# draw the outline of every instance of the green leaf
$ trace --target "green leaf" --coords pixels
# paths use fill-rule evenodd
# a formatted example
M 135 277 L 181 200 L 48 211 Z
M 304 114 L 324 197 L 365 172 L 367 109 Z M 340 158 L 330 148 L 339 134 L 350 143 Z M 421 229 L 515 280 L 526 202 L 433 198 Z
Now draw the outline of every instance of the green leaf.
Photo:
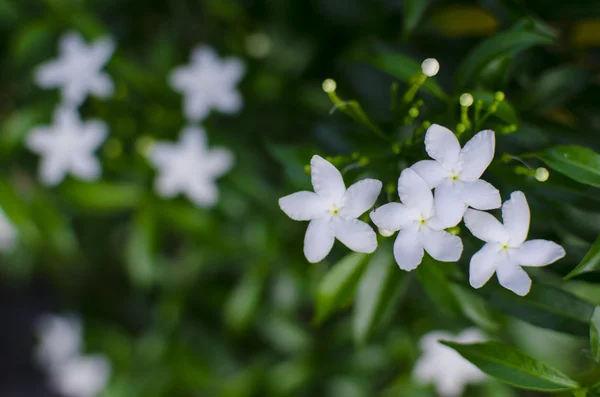
M 563 145 L 549 148 L 541 152 L 532 154 L 531 156 L 536 156 L 554 170 L 563 174 L 578 182 L 596 187 L 600 187 L 600 155 L 592 150 L 584 147 L 573 145 L 569 146 Z
M 470 289 L 457 284 L 452 284 L 452 290 L 464 315 L 480 328 L 488 330 L 494 330 L 498 329 L 498 324 L 494 319 L 491 311 L 484 300 Z
M 520 121 L 517 113 L 512 104 L 505 99 L 505 100 L 499 103 L 496 111 L 494 115 L 503 121 L 509 124 L 519 125 Z M 486 106 L 490 106 L 494 101 L 494 97 L 495 93 L 488 91 L 474 90 L 476 91 L 468 91 L 473 95 L 474 101 L 481 100 Z
M 404 5 L 404 24 L 403 28 L 405 35 L 413 32 L 418 25 L 424 14 L 430 2 L 429 0 L 405 0 Z
M 391 247 L 386 248 L 382 245 L 369 260 L 366 271 L 360 281 L 355 298 L 353 318 L 353 327 L 354 339 L 357 344 L 364 344 L 373 332 L 383 321 L 391 306 L 395 305 L 400 298 L 407 285 L 408 278 L 398 267 L 394 260 Z
M 436 261 L 427 254 L 415 272 L 427 294 L 435 304 L 435 306 L 440 308 L 447 314 L 454 317 L 458 315 L 459 311 L 459 306 L 455 296 L 452 290 L 452 285 L 448 280 L 446 276 L 439 267 L 444 265 Z
M 536 111 L 540 111 L 560 106 L 584 90 L 588 85 L 590 76 L 589 72 L 573 66 L 561 66 L 550 70 L 541 75 L 539 79 L 530 86 L 523 90 L 524 94 L 519 100 L 517 104 L 521 110 Z
M 528 295 L 521 297 L 493 283 L 489 283 L 485 287 L 479 290 L 488 301 L 504 313 L 510 315 L 537 326 L 575 335 L 585 337 L 589 335 L 589 320 L 594 309 L 593 305 L 580 299 L 573 295 L 560 289 L 546 285 L 534 284 Z
M 128 272 L 131 280 L 137 287 L 143 288 L 147 288 L 151 286 L 154 280 L 154 269 L 156 260 L 155 256 L 156 244 L 156 223 L 154 217 L 154 212 L 151 206 L 146 204 L 141 206 L 134 218 L 126 244 L 125 257 Z
M 259 308 L 261 295 L 264 287 L 264 278 L 263 273 L 259 268 L 254 268 L 248 272 L 237 286 L 232 291 L 225 305 L 224 314 L 225 321 L 228 327 L 237 333 L 241 333 L 248 329 L 254 319 Z
M 73 180 L 69 180 L 61 185 L 60 193 L 80 208 L 91 211 L 116 211 L 134 208 L 138 205 L 144 191 L 138 186 L 134 185 L 117 184 L 109 182 L 105 182 L 85 183 Z
M 590 322 L 590 341 L 592 356 L 596 362 L 600 362 L 600 306 L 596 306 L 591 317 Z
M 344 305 L 353 297 L 358 283 L 366 265 L 368 256 L 364 254 L 356 253 L 351 253 L 343 258 L 332 267 L 323 278 L 317 290 L 316 305 L 315 323 L 320 324 L 324 320 L 336 309 Z
M 31 204 L 32 216 L 36 221 L 39 229 L 42 233 L 43 240 L 51 249 L 60 254 L 67 255 L 71 255 L 75 254 L 78 247 L 78 243 L 76 235 L 71 223 L 71 219 L 60 210 L 57 205 L 52 196 L 49 195 L 47 191 L 40 189 L 36 191 Z
M 388 53 L 375 56 L 371 61 L 372 64 L 379 69 L 404 82 L 410 84 L 412 78 L 421 72 L 421 67 L 420 63 L 409 57 L 398 53 Z M 434 79 L 428 77 L 422 86 L 422 88 L 440 99 L 445 100 L 447 99 L 447 95 L 437 83 Z
M 584 273 L 595 271 L 600 269 L 600 234 L 588 252 L 578 266 L 565 276 L 565 279 L 570 279 L 574 277 L 578 276 Z
M 41 235 L 39 229 L 34 221 L 30 210 L 27 206 L 21 194 L 14 189 L 10 181 L 0 178 L 0 209 L 5 213 L 8 218 L 16 227 L 19 233 L 19 238 L 29 245 L 35 245 L 41 241 Z
M 495 35 L 479 43 L 466 57 L 463 61 L 458 70 L 457 77 L 457 86 L 461 90 L 474 85 L 478 77 L 481 70 L 492 61 L 502 56 L 510 54 L 515 55 L 519 52 L 538 45 L 545 45 L 552 44 L 553 40 L 549 35 L 538 32 L 523 30 L 511 30 Z
M 514 347 L 497 342 L 491 342 L 471 344 L 462 344 L 440 341 L 444 344 L 452 348 L 488 375 L 518 388 L 523 389 L 553 392 L 575 389 L 579 387 L 578 383 L 559 371 L 548 366 Z

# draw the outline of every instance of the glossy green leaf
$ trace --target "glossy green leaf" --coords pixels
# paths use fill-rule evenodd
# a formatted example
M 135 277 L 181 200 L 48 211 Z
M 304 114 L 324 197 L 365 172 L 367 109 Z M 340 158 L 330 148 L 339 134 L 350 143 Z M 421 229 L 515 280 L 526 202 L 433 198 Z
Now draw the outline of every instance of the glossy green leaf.
M 103 182 L 85 183 L 73 180 L 68 180 L 61 187 L 60 193 L 78 207 L 85 210 L 94 211 L 115 211 L 133 208 L 138 204 L 143 195 L 143 191 L 139 186 L 133 185 L 118 184 L 107 182 Z
M 457 87 L 462 90 L 474 85 L 481 70 L 492 61 L 497 58 L 509 54 L 514 54 L 535 46 L 552 44 L 553 39 L 547 35 L 538 32 L 523 30 L 518 30 L 510 30 L 493 36 L 483 41 L 472 50 L 468 54 L 459 67 L 457 75 Z
M 528 295 L 521 297 L 491 282 L 479 291 L 490 303 L 504 313 L 510 315 L 537 326 L 575 335 L 585 337 L 589 335 L 589 320 L 594 309 L 593 305 L 569 293 L 554 287 L 534 283 Z
M 598 237 L 588 252 L 578 266 L 569 273 L 564 279 L 569 279 L 580 275 L 588 272 L 595 271 L 600 269 L 600 235 Z
M 430 1 L 428 0 L 404 0 L 404 24 L 403 29 L 406 35 L 413 32 L 418 25 L 422 18 L 429 5 Z
M 371 61 L 372 64 L 379 69 L 404 82 L 410 84 L 411 79 L 416 75 L 421 72 L 421 66 L 419 62 L 405 55 L 394 53 L 387 53 L 375 56 Z M 428 78 L 423 85 L 422 88 L 437 97 L 443 100 L 447 99 L 447 95 L 433 78 Z
M 491 342 L 471 344 L 461 344 L 441 341 L 442 343 L 452 348 L 488 375 L 518 388 L 523 389 L 553 392 L 575 389 L 579 387 L 578 383 L 559 371 L 548 366 L 514 347 L 497 342 Z
M 128 272 L 132 281 L 137 287 L 144 288 L 150 287 L 154 280 L 154 270 L 156 263 L 155 253 L 156 247 L 156 224 L 153 211 L 151 206 L 147 204 L 140 208 L 134 218 L 126 244 L 125 257 Z
M 348 303 L 349 299 L 353 297 L 358 283 L 367 263 L 368 255 L 357 253 L 351 253 L 336 263 L 326 274 L 320 284 L 317 291 L 316 304 L 315 323 L 320 323 L 324 320 L 336 309 Z
M 600 306 L 596 306 L 591 317 L 590 322 L 590 344 L 592 356 L 596 362 L 600 362 Z
M 506 99 L 498 104 L 497 110 L 493 115 L 497 117 L 508 124 L 520 125 L 520 123 L 518 115 L 514 107 L 509 101 Z M 482 100 L 484 104 L 484 109 L 492 104 L 494 97 L 495 93 L 488 91 L 477 90 L 468 92 L 472 94 L 474 101 Z
M 447 314 L 451 316 L 457 316 L 460 309 L 455 295 L 452 290 L 452 285 L 449 281 L 444 273 L 439 267 L 445 265 L 436 261 L 427 254 L 423 259 L 423 261 L 415 271 L 424 289 L 437 308 L 439 308 Z
M 382 245 L 370 259 L 365 272 L 360 281 L 355 297 L 353 319 L 353 329 L 354 339 L 357 344 L 362 344 L 369 338 L 382 321 L 391 306 L 397 302 L 406 286 L 407 277 L 398 267 L 393 258 L 391 247 L 385 249 Z
M 36 191 L 31 203 L 32 217 L 36 219 L 39 230 L 41 231 L 44 243 L 55 252 L 68 256 L 72 255 L 76 252 L 78 244 L 77 238 L 73 228 L 71 219 L 59 208 L 57 202 L 44 190 L 40 189 Z
M 600 155 L 594 151 L 588 148 L 574 145 L 570 146 L 563 145 L 549 148 L 543 151 L 533 154 L 547 164 L 550 168 L 567 176 L 581 183 L 596 187 L 600 187 Z
M 12 186 L 11 181 L 0 178 L 0 208 L 6 215 L 11 222 L 15 225 L 19 232 L 19 238 L 29 245 L 37 244 L 41 239 L 41 235 L 38 227 L 34 221 L 30 210 L 21 196 Z
M 251 324 L 254 319 L 259 308 L 261 295 L 264 287 L 264 277 L 260 269 L 256 268 L 247 272 L 243 279 L 239 283 L 232 291 L 225 305 L 224 314 L 225 322 L 229 328 L 238 333 L 244 332 Z

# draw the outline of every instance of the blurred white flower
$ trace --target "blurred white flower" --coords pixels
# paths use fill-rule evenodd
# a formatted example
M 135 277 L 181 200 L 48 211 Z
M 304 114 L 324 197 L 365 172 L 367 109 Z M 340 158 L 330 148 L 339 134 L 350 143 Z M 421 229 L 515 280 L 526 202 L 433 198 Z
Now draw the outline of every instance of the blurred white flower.
M 400 231 L 394 243 L 394 256 L 401 269 L 408 271 L 414 270 L 421 263 L 425 250 L 435 259 L 444 262 L 458 261 L 462 253 L 463 245 L 460 238 L 443 230 L 451 225 L 446 225 L 438 218 L 434 208 L 433 195 L 426 181 L 415 172 L 411 168 L 403 170 L 398 181 L 398 192 L 402 203 L 388 203 L 371 212 L 370 217 L 379 228 L 391 231 Z
M 202 207 L 209 207 L 217 204 L 219 192 L 215 180 L 226 173 L 233 167 L 234 157 L 230 150 L 223 148 L 217 148 L 209 149 L 205 132 L 202 128 L 195 126 L 188 126 L 183 129 L 179 143 L 156 143 L 150 148 L 149 158 L 151 162 L 158 171 L 158 176 L 155 182 L 155 188 L 159 195 L 165 197 L 173 197 L 180 193 L 184 194 L 193 202 Z
M 236 87 L 245 72 L 245 66 L 240 60 L 233 58 L 221 60 L 212 48 L 201 46 L 192 51 L 191 62 L 188 66 L 175 68 L 169 77 L 171 86 L 177 91 L 184 95 L 184 113 L 189 120 L 197 122 L 206 118 L 212 109 L 228 114 L 238 113 L 243 104 L 243 100 Z
M 480 383 L 489 379 L 484 373 L 452 349 L 440 343 L 439 340 L 451 341 L 465 344 L 483 342 L 487 339 L 479 330 L 472 328 L 465 330 L 456 336 L 446 332 L 438 331 L 431 332 L 423 336 L 420 342 L 420 346 L 423 353 L 416 363 L 412 375 L 415 381 L 422 384 L 434 384 L 439 395 L 443 397 L 457 397 L 463 394 L 465 387 L 469 384 Z
M 39 343 L 36 349 L 35 354 L 36 361 L 42 366 L 47 369 L 57 365 L 66 361 L 73 356 L 79 354 L 81 346 L 81 337 L 82 327 L 79 318 L 71 316 L 61 316 L 50 314 L 45 314 L 39 318 L 36 324 L 36 332 L 39 339 Z
M 60 41 L 60 57 L 40 65 L 35 72 L 35 79 L 38 85 L 43 88 L 58 88 L 62 90 L 63 101 L 67 104 L 74 106 L 78 106 L 83 103 L 89 94 L 103 98 L 111 96 L 114 90 L 112 81 L 106 73 L 102 72 L 102 68 L 108 63 L 115 49 L 115 45 L 111 38 L 106 37 L 97 40 L 88 47 L 79 33 L 71 32 L 64 35 Z
M 65 397 L 94 397 L 101 393 L 105 388 L 109 380 L 111 372 L 111 367 L 109 362 L 104 356 L 98 355 L 91 355 L 87 356 L 76 356 L 69 359 L 65 362 L 55 367 L 50 369 L 50 387 L 57 393 Z
M 2 210 L 0 207 L 0 251 L 7 251 L 11 249 L 14 245 L 16 241 L 18 235 L 18 231 L 11 221 Z
M 493 159 L 495 150 L 495 139 L 494 132 L 490 130 L 485 130 L 478 133 L 461 148 L 458 139 L 450 130 L 434 123 L 428 130 L 425 139 L 426 151 L 433 160 L 427 160 L 419 161 L 411 167 L 417 173 L 428 183 L 431 188 L 435 188 L 435 206 L 437 215 L 447 226 L 454 226 L 459 223 L 468 207 L 472 207 L 480 210 L 488 210 L 501 207 L 501 198 L 498 190 L 488 182 L 479 179 Z
M 491 214 L 474 210 L 467 210 L 465 217 L 465 224 L 474 236 L 487 243 L 472 257 L 470 264 L 470 284 L 475 288 L 481 288 L 496 273 L 500 284 L 518 295 L 523 296 L 527 294 L 531 287 L 531 279 L 521 266 L 541 267 L 551 264 L 565 256 L 565 251 L 561 246 L 553 242 L 545 240 L 535 240 L 525 241 L 529 230 L 530 216 L 529 207 L 524 194 L 520 190 L 512 193 L 510 199 L 503 204 L 502 209 L 503 225 Z
M 82 180 L 94 180 L 100 177 L 101 171 L 101 165 L 92 153 L 104 142 L 108 134 L 108 128 L 104 122 L 97 120 L 83 122 L 75 109 L 71 108 L 60 108 L 55 112 L 53 126 L 37 127 L 31 130 L 26 138 L 26 144 L 29 149 L 42 157 L 39 169 L 40 180 L 47 185 L 55 185 L 61 182 L 69 172 L 74 176 Z
M 291 219 L 301 221 L 310 221 L 306 233 L 304 243 L 304 252 L 308 261 L 314 263 L 319 262 L 327 256 L 331 249 L 336 238 L 353 251 L 365 253 L 371 253 L 377 248 L 377 240 L 375 232 L 369 225 L 356 219 L 373 206 L 382 188 L 382 183 L 374 179 L 362 179 L 346 189 L 341 173 L 330 163 L 321 157 L 316 155 L 311 158 L 311 168 L 312 184 L 316 193 L 307 191 L 297 192 L 279 199 L 279 206 Z

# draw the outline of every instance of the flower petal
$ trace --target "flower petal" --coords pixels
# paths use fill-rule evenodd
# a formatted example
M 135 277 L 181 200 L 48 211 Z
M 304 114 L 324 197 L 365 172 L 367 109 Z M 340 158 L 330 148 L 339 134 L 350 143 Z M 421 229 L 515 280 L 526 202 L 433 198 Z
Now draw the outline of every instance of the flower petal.
M 52 128 L 46 127 L 35 127 L 27 134 L 25 143 L 28 149 L 36 153 L 41 154 L 47 152 L 52 145 L 55 140 Z
M 533 240 L 524 242 L 521 246 L 510 253 L 511 258 L 520 266 L 524 266 L 539 267 L 551 264 L 564 257 L 566 253 L 563 247 L 554 242 L 540 239 L 541 240 Z
M 308 261 L 312 263 L 316 263 L 324 259 L 330 252 L 335 239 L 334 234 L 333 224 L 326 219 L 315 219 L 310 222 L 305 235 L 304 244 L 304 254 Z
M 506 244 L 509 238 L 509 235 L 504 226 L 492 215 L 488 213 L 470 209 L 466 211 L 464 219 L 466 227 L 470 230 L 473 235 L 481 240 L 488 242 Z
M 478 133 L 466 143 L 460 153 L 459 159 L 459 163 L 461 167 L 460 178 L 465 181 L 473 181 L 479 179 L 491 162 L 494 156 L 495 148 L 495 136 L 493 130 L 483 130 Z
M 341 215 L 347 217 L 356 218 L 358 217 L 371 208 L 372 208 L 380 193 L 382 186 L 382 182 L 374 179 L 365 179 L 355 183 L 347 189 L 344 195 L 343 203 L 343 207 L 341 211 Z
M 424 235 L 424 247 L 428 254 L 435 259 L 442 262 L 454 262 L 459 260 L 463 250 L 463 246 L 462 241 L 459 237 L 442 230 L 427 230 Z
M 40 163 L 39 168 L 39 172 L 42 183 L 48 186 L 53 186 L 59 184 L 65 178 L 69 168 L 67 162 L 64 158 L 53 155 L 48 155 L 50 156 L 43 157 Z
M 335 237 L 347 247 L 355 252 L 368 253 L 374 252 L 377 247 L 377 239 L 376 234 L 370 226 L 364 222 L 354 219 L 345 219 L 339 218 L 334 223 L 335 233 Z
M 71 161 L 71 173 L 79 178 L 79 179 L 88 181 L 97 180 L 101 175 L 101 166 L 99 161 L 94 157 L 86 153 L 81 153 L 73 157 Z
M 185 194 L 192 202 L 201 207 L 205 207 L 206 208 L 214 206 L 218 202 L 219 196 L 219 192 L 216 184 L 210 181 L 196 179 L 187 183 L 185 189 Z
M 311 174 L 313 189 L 314 187 L 316 193 L 322 197 L 337 200 L 341 199 L 345 195 L 346 190 L 341 173 L 330 163 L 318 155 L 314 155 L 311 160 Z
M 436 161 L 432 160 L 423 160 L 416 163 L 410 167 L 412 169 L 427 182 L 430 188 L 434 188 L 438 186 L 442 181 L 450 176 L 450 171 L 444 168 L 441 164 Z
M 446 180 L 441 183 L 435 190 L 435 198 L 434 202 L 435 206 L 435 214 L 444 228 L 456 226 L 461 220 L 467 208 L 467 206 L 462 199 L 461 194 L 461 184 L 453 183 L 452 181 Z
M 469 272 L 469 279 L 470 285 L 474 288 L 480 288 L 488 282 L 496 270 L 496 265 L 498 262 L 499 257 L 496 244 L 492 243 L 487 243 L 471 258 Z
M 458 140 L 454 134 L 448 129 L 434 123 L 427 131 L 425 138 L 425 144 L 426 150 L 430 157 L 442 164 L 447 169 L 451 170 L 457 167 L 461 148 Z
M 400 200 L 410 209 L 417 210 L 421 216 L 428 218 L 433 214 L 433 196 L 430 188 L 425 180 L 419 176 L 416 172 L 409 168 L 402 171 L 398 181 L 398 189 Z
M 233 166 L 235 160 L 233 154 L 230 150 L 223 148 L 214 148 L 209 151 L 206 155 L 204 172 L 211 175 L 215 177 L 219 177 L 224 174 L 228 172 Z
M 410 209 L 402 203 L 398 203 L 392 202 L 377 208 L 370 213 L 370 217 L 375 224 L 380 228 L 394 232 L 399 230 L 413 223 L 418 219 L 418 215 L 415 211 Z
M 403 229 L 399 232 L 394 244 L 394 256 L 396 261 L 401 269 L 407 271 L 415 270 L 421 262 L 424 254 L 423 243 L 423 237 L 416 227 L 409 227 Z
M 223 91 L 215 94 L 213 98 L 214 103 L 214 107 L 221 112 L 227 114 L 234 114 L 239 112 L 243 106 L 243 99 L 241 95 L 236 91 L 228 90 L 230 91 Z
M 313 192 L 305 191 L 300 191 L 281 198 L 279 200 L 279 205 L 284 213 L 294 220 L 303 221 L 320 218 L 326 215 L 326 206 L 322 198 Z
M 500 263 L 496 270 L 500 285 L 520 296 L 525 296 L 530 291 L 531 285 L 531 280 L 527 273 L 519 266 L 511 262 L 505 261 L 507 262 Z
M 476 181 L 466 182 L 462 183 L 461 195 L 464 202 L 469 206 L 479 210 L 489 210 L 499 208 L 502 204 L 502 203 L 499 191 L 494 186 L 487 182 L 482 180 L 474 180 Z
M 504 224 L 510 236 L 510 245 L 518 245 L 522 243 L 526 240 L 528 234 L 530 222 L 530 210 L 525 196 L 521 191 L 516 191 L 511 194 L 510 199 L 505 202 L 502 207 L 502 215 Z

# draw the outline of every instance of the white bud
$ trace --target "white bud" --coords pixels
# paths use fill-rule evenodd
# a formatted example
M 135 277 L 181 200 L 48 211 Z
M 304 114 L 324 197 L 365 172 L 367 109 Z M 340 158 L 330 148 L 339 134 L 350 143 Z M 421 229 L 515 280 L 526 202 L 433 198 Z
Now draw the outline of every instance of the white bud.
M 435 76 L 439 72 L 440 66 L 438 61 L 434 58 L 428 58 L 423 61 L 421 65 L 421 69 L 423 73 L 424 74 L 429 77 L 431 77 Z
M 549 176 L 549 171 L 545 168 L 541 167 L 536 169 L 535 176 L 536 180 L 537 180 L 540 182 L 544 182 L 548 180 Z
M 394 233 L 395 232 L 386 229 L 378 228 L 378 233 L 384 237 L 389 237 L 393 235 Z
M 335 80 L 329 78 L 323 81 L 322 86 L 323 91 L 327 93 L 331 93 L 335 91 L 337 87 Z
M 464 107 L 468 107 L 472 105 L 474 101 L 474 99 L 472 95 L 468 93 L 465 93 L 461 95 L 459 99 L 460 105 Z

